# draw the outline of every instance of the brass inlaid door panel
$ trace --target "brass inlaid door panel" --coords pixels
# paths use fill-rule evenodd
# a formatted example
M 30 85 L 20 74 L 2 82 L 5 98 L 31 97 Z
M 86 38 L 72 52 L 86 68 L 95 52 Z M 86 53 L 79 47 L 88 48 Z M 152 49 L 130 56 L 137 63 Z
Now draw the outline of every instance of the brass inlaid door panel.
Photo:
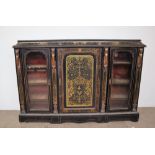
M 59 48 L 58 51 L 57 59 L 58 65 L 59 81 L 59 107 L 61 112 L 95 112 L 99 111 L 99 105 L 100 87 L 100 83 L 101 71 L 100 73 L 101 65 L 101 49 L 99 48 Z
M 66 57 L 66 67 L 65 65 L 66 70 L 65 79 L 66 79 L 65 83 L 66 87 L 66 96 L 65 94 L 66 100 L 66 107 L 89 107 L 93 106 L 93 93 L 94 75 L 94 59 L 92 55 L 70 55 Z

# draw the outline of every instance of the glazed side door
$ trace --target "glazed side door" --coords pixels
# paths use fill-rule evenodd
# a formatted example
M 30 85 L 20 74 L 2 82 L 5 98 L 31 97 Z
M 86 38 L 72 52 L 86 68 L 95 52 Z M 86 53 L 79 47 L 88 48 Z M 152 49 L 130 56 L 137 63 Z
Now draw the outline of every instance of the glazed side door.
M 135 63 L 136 57 L 136 48 L 112 48 L 110 51 L 110 66 L 109 79 L 108 96 L 107 111 L 130 111 L 132 108 L 132 98 L 134 80 L 135 67 L 136 61 Z
M 51 91 L 51 76 L 50 57 L 50 50 L 45 48 L 46 49 L 43 48 L 39 49 L 23 49 L 23 54 L 22 56 L 24 64 L 23 66 L 24 76 L 25 93 L 26 99 L 26 111 L 29 112 L 50 112 L 52 111 Z
M 99 112 L 100 93 L 101 77 L 101 48 L 58 48 L 57 51 L 57 56 L 58 80 L 58 91 L 59 111 L 63 113 L 80 112 Z

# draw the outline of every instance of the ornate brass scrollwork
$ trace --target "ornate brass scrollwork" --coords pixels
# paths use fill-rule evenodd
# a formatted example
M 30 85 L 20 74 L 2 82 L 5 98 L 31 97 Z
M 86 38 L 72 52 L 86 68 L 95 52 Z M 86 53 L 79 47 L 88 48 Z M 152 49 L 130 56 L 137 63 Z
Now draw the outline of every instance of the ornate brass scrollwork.
M 104 59 L 104 67 L 105 69 L 108 65 L 108 48 L 105 48 Z
M 51 58 L 52 64 L 52 69 L 55 69 L 56 67 L 55 59 L 55 55 L 53 51 L 52 52 L 52 60 Z
M 20 70 L 20 65 L 21 67 L 19 57 L 19 49 L 16 49 L 15 51 L 16 57 L 16 61 L 17 69 Z
M 53 109 L 54 107 L 53 111 L 54 113 L 58 113 L 57 98 L 57 82 L 56 78 L 57 80 L 56 75 L 56 67 L 55 54 L 55 50 L 53 47 L 51 50 L 51 57 L 52 71 L 52 82 L 53 80 L 52 87 L 53 101 Z
M 142 47 L 141 49 L 140 47 L 139 51 L 137 63 L 138 68 L 140 68 L 142 64 L 143 51 Z
M 108 66 L 108 48 L 105 48 L 103 60 L 104 60 L 103 67 L 103 73 L 102 88 L 102 105 L 101 112 L 105 112 L 106 97 L 106 88 L 107 80 L 108 68 L 107 70 Z

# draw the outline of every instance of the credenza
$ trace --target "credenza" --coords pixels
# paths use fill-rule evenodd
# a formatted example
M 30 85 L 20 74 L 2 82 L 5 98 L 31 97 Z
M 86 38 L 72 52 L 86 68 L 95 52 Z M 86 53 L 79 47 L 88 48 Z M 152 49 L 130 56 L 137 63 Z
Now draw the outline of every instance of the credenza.
M 142 68 L 144 49 L 145 45 L 139 40 L 20 40 L 14 45 L 16 69 L 19 94 L 20 108 L 19 121 L 48 121 L 52 123 L 60 123 L 68 121 L 77 122 L 95 121 L 98 122 L 106 122 L 114 120 L 125 120 L 138 121 L 139 117 L 139 114 L 137 110 L 140 86 Z

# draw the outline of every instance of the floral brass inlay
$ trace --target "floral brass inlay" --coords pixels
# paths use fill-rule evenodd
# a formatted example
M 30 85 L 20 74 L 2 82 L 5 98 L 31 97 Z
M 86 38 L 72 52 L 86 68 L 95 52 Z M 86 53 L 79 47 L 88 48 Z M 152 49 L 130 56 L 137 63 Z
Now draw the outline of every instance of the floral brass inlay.
M 94 74 L 94 59 L 92 55 L 70 55 L 66 57 L 66 107 L 85 107 L 92 106 L 93 104 L 93 92 Z

